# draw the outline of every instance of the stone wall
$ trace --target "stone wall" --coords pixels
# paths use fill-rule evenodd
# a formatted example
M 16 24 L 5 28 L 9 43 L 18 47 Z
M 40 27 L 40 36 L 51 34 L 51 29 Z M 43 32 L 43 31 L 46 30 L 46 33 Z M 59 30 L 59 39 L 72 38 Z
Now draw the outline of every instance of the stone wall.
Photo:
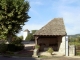
M 69 56 L 75 56 L 75 46 L 74 45 L 70 45 L 69 48 Z
M 65 55 L 65 36 L 61 37 L 63 38 L 60 37 L 58 38 L 63 40 L 59 42 L 61 42 L 59 46 L 60 46 L 59 49 L 59 51 L 58 51 L 60 55 Z M 58 41 L 59 41 L 59 40 L 58 39 Z
M 52 46 L 55 51 L 53 51 L 58 53 L 56 54 L 65 55 L 65 38 L 66 40 L 65 36 L 61 37 L 63 36 L 55 36 L 57 37 L 45 38 L 39 38 L 37 42 L 39 43 L 37 44 L 42 44 L 44 45 L 40 47 L 42 48 L 40 49 L 47 50 L 47 49 L 51 43 L 52 44 L 55 46 Z M 58 45 L 55 45 L 56 44 Z M 46 47 L 47 47 L 47 48 L 46 49 Z

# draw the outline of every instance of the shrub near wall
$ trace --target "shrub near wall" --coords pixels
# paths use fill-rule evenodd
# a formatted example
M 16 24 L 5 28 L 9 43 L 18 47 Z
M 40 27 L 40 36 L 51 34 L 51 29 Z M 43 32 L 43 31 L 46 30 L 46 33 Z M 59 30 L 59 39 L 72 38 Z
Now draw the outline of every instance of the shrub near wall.
M 16 52 L 17 51 L 19 51 L 24 49 L 24 45 L 22 44 L 18 45 L 15 45 Z
M 16 39 L 10 43 L 15 45 L 15 47 L 13 46 L 14 47 L 14 51 L 19 51 L 24 49 L 24 45 L 20 42 L 22 42 L 22 40 L 17 38 L 18 39 Z M 12 48 L 12 47 L 11 46 L 11 48 Z
M 7 51 L 7 47 L 9 47 L 5 44 L 4 43 L 0 44 L 0 53 L 5 53 Z
M 53 49 L 54 48 L 50 47 L 49 46 L 48 51 L 52 56 L 53 50 Z
M 0 53 L 6 53 L 7 51 L 16 52 L 20 51 L 24 49 L 24 47 L 21 43 L 21 45 L 9 44 L 0 44 Z
M 9 44 L 5 44 L 5 43 L 0 44 L 0 53 L 4 53 L 8 51 L 15 52 L 19 51 L 24 49 L 24 46 L 21 42 L 23 41 L 21 39 L 17 39 L 13 41 Z
M 16 51 L 15 46 L 16 48 L 15 44 L 8 44 L 7 51 L 15 52 Z
M 9 44 L 8 45 L 7 51 L 10 51 L 15 52 L 20 51 L 24 49 L 24 46 L 20 44 L 21 45 Z

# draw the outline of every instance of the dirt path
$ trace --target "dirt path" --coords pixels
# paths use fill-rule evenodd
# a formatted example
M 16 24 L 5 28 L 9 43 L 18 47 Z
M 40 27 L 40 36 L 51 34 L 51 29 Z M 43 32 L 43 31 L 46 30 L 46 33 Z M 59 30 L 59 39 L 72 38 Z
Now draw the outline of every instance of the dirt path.
M 80 57 L 74 56 L 75 57 L 71 57 L 59 56 L 52 56 L 54 57 L 46 58 L 39 58 L 35 60 L 80 60 Z M 24 50 L 20 52 L 20 54 L 27 55 L 31 57 L 33 54 L 33 52 L 35 44 L 33 43 L 28 43 L 30 44 L 25 44 L 25 49 Z
M 31 57 L 33 55 L 33 51 L 34 49 L 35 43 L 31 42 L 29 43 L 25 43 L 24 46 L 25 46 L 24 50 L 21 51 L 17 54 L 20 54 L 24 56 L 24 55 L 27 56 Z
M 55 57 L 57 56 L 54 56 L 50 58 L 43 58 L 40 60 L 80 60 L 80 58 L 75 58 L 69 57 L 59 56 Z

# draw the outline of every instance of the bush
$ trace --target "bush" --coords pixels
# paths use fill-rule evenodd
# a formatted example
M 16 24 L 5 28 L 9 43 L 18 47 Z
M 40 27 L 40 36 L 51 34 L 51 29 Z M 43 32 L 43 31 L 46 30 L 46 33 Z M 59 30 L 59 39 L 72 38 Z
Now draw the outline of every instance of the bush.
M 1 45 L 0 43 L 0 53 L 5 53 L 7 50 L 7 44 L 2 43 Z
M 7 50 L 6 54 L 14 54 L 14 52 L 8 51 Z
M 24 49 L 24 45 L 20 44 L 21 45 L 9 44 L 8 45 L 7 51 L 16 52 Z
M 24 45 L 20 42 L 22 42 L 22 38 L 20 37 L 14 36 L 12 41 L 11 42 L 10 46 L 8 47 L 10 47 L 9 50 L 12 51 L 19 51 L 23 49 L 24 49 Z M 14 48 L 11 47 L 12 45 L 13 47 Z
M 15 47 L 16 51 L 19 51 L 24 49 L 24 45 L 22 44 L 18 45 L 14 45 L 17 47 Z
M 7 51 L 15 52 L 16 51 L 15 46 L 16 48 L 15 44 L 8 44 Z
M 51 47 L 49 47 L 48 51 L 51 55 L 53 51 L 53 48 Z
M 35 45 L 35 49 L 39 49 L 41 47 L 39 45 Z
M 0 43 L 0 53 L 6 53 L 7 51 L 11 52 L 15 52 L 20 51 L 24 49 L 24 45 L 22 44 L 14 45 L 16 44 L 6 44 L 2 43 L 1 45 Z
M 10 43 L 14 44 L 21 44 L 22 40 L 15 40 Z

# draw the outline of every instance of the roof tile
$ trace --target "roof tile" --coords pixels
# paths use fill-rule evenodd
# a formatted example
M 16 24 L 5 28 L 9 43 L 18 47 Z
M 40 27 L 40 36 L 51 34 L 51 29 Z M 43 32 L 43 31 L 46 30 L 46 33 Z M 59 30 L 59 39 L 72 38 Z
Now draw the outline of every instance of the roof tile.
M 50 22 L 40 29 L 41 30 L 36 31 L 34 35 L 66 35 L 66 32 L 63 20 L 63 18 L 54 18 L 54 19 L 50 21 Z

